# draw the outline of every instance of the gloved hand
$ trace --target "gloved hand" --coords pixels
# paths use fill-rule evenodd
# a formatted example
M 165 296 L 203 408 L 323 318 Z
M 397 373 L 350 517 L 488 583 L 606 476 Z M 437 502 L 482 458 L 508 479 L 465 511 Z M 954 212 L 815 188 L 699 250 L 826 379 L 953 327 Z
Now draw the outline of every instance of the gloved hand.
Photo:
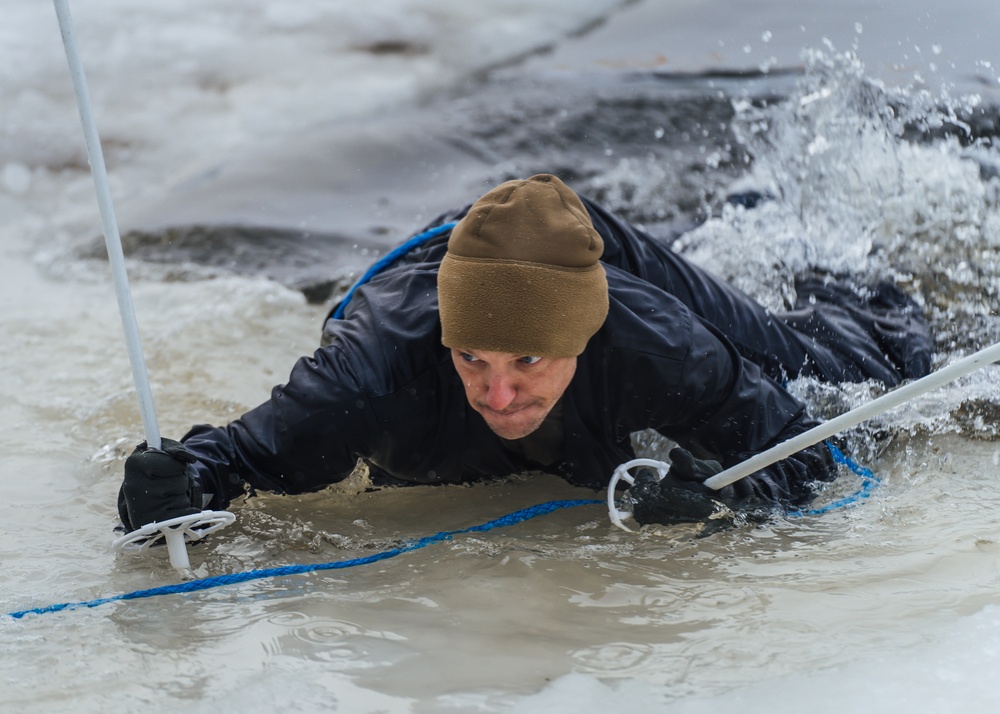
M 654 474 L 648 468 L 639 472 L 634 483 L 623 495 L 624 504 L 630 508 L 634 519 L 642 525 L 653 523 L 667 525 L 679 523 L 691 523 L 704 522 L 712 518 L 720 509 L 719 503 L 725 503 L 731 489 L 714 490 L 704 485 L 703 481 L 724 470 L 718 461 L 697 459 L 688 451 L 679 447 L 670 450 L 671 467 L 663 479 L 657 482 Z
M 126 531 L 130 532 L 152 522 L 160 522 L 181 516 L 202 512 L 202 488 L 190 465 L 196 461 L 196 457 L 180 442 L 162 438 L 161 450 L 149 449 L 146 442 L 141 443 L 126 460 L 124 468 L 124 479 L 118 496 L 118 511 Z

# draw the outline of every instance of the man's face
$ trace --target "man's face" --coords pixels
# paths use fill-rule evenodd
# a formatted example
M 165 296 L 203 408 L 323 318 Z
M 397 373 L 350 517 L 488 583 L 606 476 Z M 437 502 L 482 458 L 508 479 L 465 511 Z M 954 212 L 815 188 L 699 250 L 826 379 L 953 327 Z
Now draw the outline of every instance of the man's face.
M 575 357 L 565 358 L 536 357 L 489 351 L 451 349 L 454 366 L 463 382 L 469 403 L 478 412 L 497 435 L 508 440 L 521 438 L 535 431 L 561 397 L 574 375 L 577 361 Z

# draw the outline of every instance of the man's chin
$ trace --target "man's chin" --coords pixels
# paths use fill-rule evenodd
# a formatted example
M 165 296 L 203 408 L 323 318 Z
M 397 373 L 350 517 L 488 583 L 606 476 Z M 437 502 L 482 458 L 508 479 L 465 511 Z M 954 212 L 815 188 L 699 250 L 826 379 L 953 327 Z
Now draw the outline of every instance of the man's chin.
M 498 436 L 506 440 L 514 440 L 526 437 L 538 429 L 544 419 L 544 414 L 542 417 L 534 419 L 512 419 L 494 415 L 488 416 L 484 415 L 484 419 L 491 430 Z
M 512 441 L 526 437 L 536 430 L 535 428 L 514 430 L 498 428 L 492 425 L 490 425 L 491 430 L 498 436 L 505 440 Z

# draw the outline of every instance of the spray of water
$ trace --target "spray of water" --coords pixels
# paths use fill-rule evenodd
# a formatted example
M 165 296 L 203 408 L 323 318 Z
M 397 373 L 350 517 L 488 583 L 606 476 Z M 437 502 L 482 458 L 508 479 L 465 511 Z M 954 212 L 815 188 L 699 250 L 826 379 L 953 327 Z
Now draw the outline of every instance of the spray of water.
M 793 276 L 816 269 L 848 278 L 859 286 L 892 279 L 924 305 L 935 333 L 937 367 L 1000 339 L 1000 252 L 1000 180 L 995 169 L 1000 156 L 993 138 L 966 119 L 976 107 L 975 99 L 960 102 L 922 92 L 888 88 L 868 78 L 856 56 L 814 50 L 806 55 L 806 70 L 792 93 L 778 102 L 736 99 L 734 132 L 754 161 L 743 182 L 774 198 L 752 210 L 730 206 L 676 243 L 674 247 L 732 282 L 773 310 L 787 309 L 794 299 Z M 1000 380 L 992 367 L 895 411 L 867 427 L 868 434 L 894 429 L 959 432 L 987 438 L 995 434 Z M 803 381 L 789 386 L 821 416 L 830 417 L 878 395 L 875 385 L 823 386 Z

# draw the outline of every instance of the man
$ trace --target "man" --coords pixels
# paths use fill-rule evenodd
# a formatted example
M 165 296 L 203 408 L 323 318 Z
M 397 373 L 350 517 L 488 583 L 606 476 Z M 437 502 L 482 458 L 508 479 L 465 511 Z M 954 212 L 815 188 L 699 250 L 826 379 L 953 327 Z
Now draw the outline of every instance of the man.
M 929 371 L 931 347 L 925 320 L 906 297 L 887 285 L 863 299 L 834 284 L 815 279 L 798 284 L 801 309 L 782 315 L 772 314 L 623 221 L 577 195 L 555 176 L 541 175 L 500 185 L 475 202 L 453 227 L 409 252 L 354 292 L 324 329 L 324 347 L 296 364 L 286 385 L 274 388 L 270 400 L 224 427 L 195 426 L 180 443 L 167 441 L 158 453 L 140 446 L 127 461 L 118 509 L 126 528 L 226 505 L 247 488 L 290 493 L 313 491 L 347 477 L 360 459 L 368 464 L 376 484 L 431 484 L 471 482 L 536 469 L 560 474 L 576 485 L 606 487 L 615 466 L 634 457 L 629 435 L 650 428 L 677 442 L 669 475 L 660 483 L 642 478 L 630 492 L 633 514 L 640 522 L 698 520 L 711 513 L 717 500 L 735 508 L 803 504 L 811 498 L 810 481 L 833 479 L 835 469 L 825 444 L 811 447 L 715 493 L 702 484 L 707 477 L 812 427 L 806 409 L 775 381 L 805 375 L 835 381 L 877 379 L 891 385 Z

